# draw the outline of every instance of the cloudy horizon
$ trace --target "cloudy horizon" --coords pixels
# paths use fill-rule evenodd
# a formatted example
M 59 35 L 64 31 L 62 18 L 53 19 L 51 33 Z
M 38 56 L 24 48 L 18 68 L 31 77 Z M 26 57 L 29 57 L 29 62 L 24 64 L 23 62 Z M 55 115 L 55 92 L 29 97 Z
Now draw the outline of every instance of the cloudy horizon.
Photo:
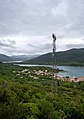
M 84 17 L 83 13 L 84 9 L 84 1 L 82 0 L 35 0 L 9 0 L 0 0 L 0 54 L 13 55 L 22 55 L 24 54 L 29 55 L 42 54 L 53 51 L 52 50 L 52 38 L 51 36 L 54 32 L 57 38 L 56 44 L 57 50 L 58 51 L 62 51 L 74 48 L 83 48 L 84 46 Z

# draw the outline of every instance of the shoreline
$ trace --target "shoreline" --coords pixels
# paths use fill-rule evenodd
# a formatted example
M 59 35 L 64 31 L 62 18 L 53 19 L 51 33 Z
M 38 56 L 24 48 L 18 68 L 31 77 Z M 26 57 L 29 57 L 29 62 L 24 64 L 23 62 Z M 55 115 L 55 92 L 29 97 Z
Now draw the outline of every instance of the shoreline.
M 84 81 L 84 76 L 78 77 L 73 77 L 75 76 L 71 77 L 65 76 L 67 77 L 61 76 L 57 76 L 58 81 L 59 80 L 72 82 L 79 82 Z

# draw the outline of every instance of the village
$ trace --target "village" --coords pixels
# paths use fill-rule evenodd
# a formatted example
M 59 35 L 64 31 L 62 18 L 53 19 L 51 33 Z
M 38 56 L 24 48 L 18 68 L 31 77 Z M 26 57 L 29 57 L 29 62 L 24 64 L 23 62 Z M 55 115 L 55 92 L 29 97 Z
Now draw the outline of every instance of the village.
M 17 75 L 15 76 L 17 77 L 24 78 L 24 76 L 29 77 L 35 79 L 39 79 L 38 76 L 48 76 L 48 77 L 60 80 L 64 81 L 73 82 L 77 82 L 84 81 L 84 76 L 80 77 L 73 77 L 65 76 L 67 77 L 62 76 L 58 76 L 57 73 L 55 76 L 55 73 L 53 77 L 53 72 L 51 71 L 46 70 L 48 69 L 40 70 L 42 69 L 37 70 L 35 69 L 31 70 L 28 68 L 26 69 L 25 69 L 21 71 L 13 71 L 13 74 Z
M 67 77 L 69 76 L 64 77 L 58 76 L 57 79 L 65 81 L 73 82 L 77 82 L 84 81 L 84 76 L 80 77 Z

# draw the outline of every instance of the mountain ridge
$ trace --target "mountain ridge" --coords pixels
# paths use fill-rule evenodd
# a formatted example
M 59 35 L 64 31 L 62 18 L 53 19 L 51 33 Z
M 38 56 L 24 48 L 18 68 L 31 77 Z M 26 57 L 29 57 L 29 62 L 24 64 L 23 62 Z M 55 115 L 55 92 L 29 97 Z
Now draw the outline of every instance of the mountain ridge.
M 56 52 L 56 64 L 59 65 L 65 65 L 80 66 L 84 66 L 84 48 L 77 49 L 75 48 L 73 49 L 72 49 L 65 51 Z M 52 53 L 50 53 L 52 52 L 48 53 L 38 56 L 32 55 L 32 57 L 31 57 L 27 55 L 23 57 L 23 55 L 8 56 L 4 54 L 0 54 L 0 62 L 13 61 L 17 60 L 20 59 L 18 60 L 24 59 L 22 63 L 29 64 L 42 64 L 46 65 L 44 64 L 52 65 Z
M 10 57 L 4 54 L 0 54 L 0 62 L 3 62 L 12 60 Z
M 0 54 L 0 62 L 8 62 L 13 61 L 11 62 L 16 61 L 22 61 L 29 60 L 38 56 L 39 55 L 15 55 L 9 56 L 4 54 Z
M 39 55 L 13 55 L 11 56 L 10 56 L 12 60 L 14 60 L 17 61 L 15 60 L 19 61 L 23 61 L 32 59 L 38 56 Z
M 84 65 L 84 48 L 77 49 L 75 48 L 73 49 L 69 49 L 71 50 L 57 52 L 55 53 L 56 55 L 56 64 L 59 65 Z M 52 64 L 52 53 L 48 53 L 46 54 L 40 55 L 40 56 L 30 60 L 24 62 L 24 63 L 35 64 L 50 64 L 48 65 Z

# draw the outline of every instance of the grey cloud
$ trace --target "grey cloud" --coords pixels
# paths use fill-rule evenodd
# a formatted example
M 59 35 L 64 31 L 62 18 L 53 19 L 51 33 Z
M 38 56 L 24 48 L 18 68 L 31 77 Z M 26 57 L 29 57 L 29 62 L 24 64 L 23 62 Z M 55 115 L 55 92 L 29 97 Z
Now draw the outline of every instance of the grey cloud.
M 27 44 L 30 48 L 31 49 L 32 49 L 38 52 L 40 51 L 45 52 L 43 51 L 47 51 L 51 49 L 52 45 L 51 43 L 47 43 L 43 44 L 42 42 L 42 44 L 40 43 L 39 45 L 35 44 L 36 45 L 31 44 Z
M 72 34 L 73 34 L 72 30 L 78 32 L 79 29 L 81 30 L 79 32 L 84 32 L 84 28 L 83 26 L 84 22 L 83 17 L 84 6 L 84 2 L 79 0 L 76 0 L 76 2 L 73 2 L 73 0 L 61 1 L 63 0 L 34 0 L 33 2 L 30 0 L 19 0 L 21 1 L 15 0 L 2 0 L 4 1 L 0 1 L 0 17 L 1 15 L 0 23 L 0 28 L 1 26 L 0 34 L 4 35 L 13 34 L 21 33 L 22 34 L 37 34 L 35 35 L 42 34 L 48 34 L 53 31 L 58 33 L 59 32 L 64 32 L 62 31 L 68 32 L 72 32 Z M 52 10 L 58 8 L 58 14 L 59 12 L 61 13 L 54 16 L 52 13 Z M 61 14 L 64 9 L 64 13 L 65 12 L 64 8 L 67 4 L 67 8 L 66 13 L 64 16 L 62 15 Z M 61 3 L 65 2 L 64 3 L 64 4 Z M 60 7 L 61 4 L 61 9 Z M 55 13 L 55 10 L 54 11 Z
M 27 46 L 31 48 L 36 48 L 36 46 L 32 44 L 28 43 Z
M 84 37 L 83 39 L 80 40 L 84 41 Z
M 44 44 L 40 47 L 39 48 L 40 50 L 47 51 L 51 49 L 52 45 L 51 43 L 47 43 L 45 44 Z
M 19 47 L 13 48 L 15 47 L 9 48 L 6 47 L 6 48 L 1 49 L 7 54 L 10 55 L 25 55 L 23 54 L 30 55 L 36 54 L 40 51 L 36 49 L 34 50 L 32 50 L 29 48 L 22 47 L 24 48 Z
M 13 46 L 17 43 L 13 40 L 8 39 L 6 40 L 2 39 L 1 41 L 0 39 L 0 46 L 3 47 L 15 47 Z
M 2 30 L 0 30 L 0 33 L 3 35 L 14 34 L 21 33 L 32 34 L 36 33 L 38 36 L 38 33 L 42 33 L 42 34 L 46 32 L 48 32 L 47 28 L 51 30 L 51 32 L 55 24 L 53 24 L 54 21 L 54 23 L 58 24 L 58 20 L 59 21 L 58 19 L 56 23 L 56 19 L 55 21 L 54 18 L 50 18 L 52 17 L 51 14 L 51 10 L 54 5 L 55 7 L 59 4 L 61 0 L 39 0 L 41 1 L 37 0 L 35 0 L 32 2 L 31 0 L 25 1 L 27 0 L 16 1 L 18 0 L 2 0 L 4 1 L 0 1 L 0 14 L 1 18 L 0 20 L 0 24 L 2 28 Z M 53 22 L 52 21 L 53 19 Z
M 58 36 L 56 37 L 60 39 L 77 38 L 84 37 L 84 14 L 83 16 L 84 8 L 84 1 L 82 0 L 41 0 L 0 0 L 0 37 L 3 36 L 8 36 L 12 35 L 21 36 L 21 35 L 25 37 L 25 36 L 34 35 L 38 36 L 43 35 L 48 35 L 52 33 L 53 32 Z M 14 49 L 13 47 L 18 47 L 15 45 L 17 45 L 13 40 L 13 42 L 9 40 L 0 40 L 0 46 L 6 47 L 10 47 L 8 52 L 9 52 L 11 47 L 11 52 L 15 53 L 18 52 L 20 53 L 22 51 L 23 53 L 23 51 L 27 53 L 30 52 L 34 53 L 35 52 L 45 52 L 49 50 L 51 46 L 51 44 L 47 43 L 42 43 L 40 46 L 40 42 L 36 44 L 33 45 L 29 43 L 28 45 L 27 43 L 26 49 L 24 48 L 18 48 Z M 84 45 L 82 44 L 77 45 L 72 43 L 73 44 L 68 44 L 67 46 L 63 45 L 62 47 L 60 44 L 60 49 L 62 49 L 65 47 L 69 48 L 76 47 L 81 47 Z M 66 42 L 64 41 L 63 41 L 64 43 Z M 38 44 L 38 48 L 37 46 Z M 32 48 L 32 52 L 31 50 Z M 34 52 L 33 50 L 34 48 Z
M 72 38 L 74 35 L 75 37 L 82 36 L 83 36 L 84 32 L 84 14 L 83 16 L 84 12 L 84 1 L 82 0 L 75 0 L 73 3 L 73 0 L 67 0 L 68 7 L 67 14 L 66 19 L 67 17 L 68 23 L 71 25 L 69 27 L 65 27 L 66 35 L 68 34 L 70 37 L 72 34 Z
M 31 54 L 32 52 L 32 51 L 26 48 L 26 49 L 23 47 L 2 47 L 0 50 L 0 52 L 8 55 L 14 55 L 27 54 Z
M 50 43 L 44 43 L 46 44 L 42 43 L 39 43 L 39 45 L 37 44 L 32 45 L 34 44 L 27 44 L 26 49 L 28 54 L 29 53 L 33 53 L 35 54 L 38 53 L 36 54 L 41 53 L 50 52 L 52 47 L 52 44 Z M 28 48 L 27 49 L 27 47 L 28 47 Z
M 71 48 L 84 48 L 84 44 L 83 43 L 81 44 L 68 44 L 67 43 L 66 48 L 70 49 Z

